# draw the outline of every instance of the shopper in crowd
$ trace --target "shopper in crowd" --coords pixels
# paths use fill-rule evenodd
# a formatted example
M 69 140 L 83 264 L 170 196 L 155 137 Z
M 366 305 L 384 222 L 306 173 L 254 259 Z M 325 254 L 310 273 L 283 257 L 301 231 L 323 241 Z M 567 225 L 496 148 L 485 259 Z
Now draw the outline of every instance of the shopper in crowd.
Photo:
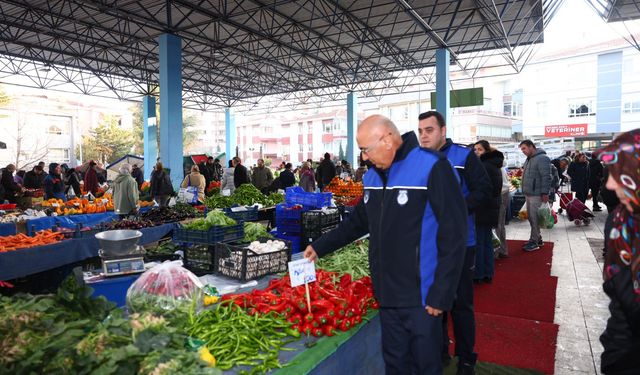
M 43 175 L 42 180 L 42 184 L 44 181 L 44 179 L 47 175 L 46 169 L 46 165 L 44 161 L 40 161 L 37 165 L 43 173 L 42 173 Z
M 340 174 L 338 174 L 342 179 L 346 179 L 353 178 L 354 173 L 352 167 L 347 160 L 341 160 L 342 170 Z
M 4 189 L 4 199 L 5 199 L 12 203 L 16 203 L 16 198 L 23 190 L 21 186 L 17 184 L 14 180 L 14 173 L 16 169 L 15 164 L 9 164 L 3 169 L 0 181 Z
M 558 173 L 560 185 L 564 185 L 566 181 L 567 177 L 566 175 L 567 169 L 569 162 L 567 157 L 560 157 L 562 158 L 557 158 L 552 160 L 551 162 L 554 166 L 556 169 Z
M 174 190 L 172 184 L 169 174 L 165 171 L 162 162 L 157 162 L 153 172 L 152 172 L 150 180 L 150 189 L 151 195 L 156 202 L 160 207 L 167 207 L 171 196 L 174 194 Z
M 287 187 L 291 187 L 295 185 L 296 182 L 294 173 L 292 171 L 292 164 L 290 163 L 286 163 L 285 165 L 285 169 L 281 172 L 279 176 L 282 189 L 286 189 Z
M 353 181 L 358 182 L 362 181 L 364 175 L 367 171 L 368 170 L 365 162 L 360 158 L 359 166 L 355 173 L 355 177 Z
M 303 188 L 307 192 L 315 192 L 316 188 L 316 185 L 314 173 L 310 166 L 310 164 L 308 161 L 303 163 L 302 167 L 299 172 L 299 186 Z
M 250 183 L 250 178 L 249 173 L 246 167 L 242 164 L 242 160 L 237 156 L 233 158 L 234 166 L 234 184 L 235 188 L 236 188 L 243 184 Z
M 321 191 L 325 186 L 329 184 L 332 179 L 336 176 L 336 167 L 331 160 L 329 153 L 325 153 L 323 159 L 320 163 L 317 169 L 316 174 L 316 179 L 318 186 Z
M 137 164 L 133 164 L 131 171 L 131 177 L 135 180 L 138 187 L 138 190 L 141 190 L 142 186 L 144 182 L 144 174 Z
M 214 163 L 214 158 L 210 156 L 209 156 L 206 161 L 203 162 L 198 165 L 199 169 L 201 175 L 204 176 L 206 185 L 208 187 L 211 182 L 214 181 L 214 177 L 216 172 L 216 169 Z
M 583 153 L 577 152 L 573 162 L 569 166 L 567 173 L 571 179 L 571 190 L 576 193 L 576 198 L 585 204 L 588 195 L 590 174 L 589 169 L 589 165 L 586 159 L 586 155 Z
M 262 158 L 257 160 L 257 165 L 254 169 L 251 178 L 252 184 L 259 190 L 264 193 L 268 191 L 269 186 L 273 183 L 273 174 L 270 168 L 265 166 L 264 160 Z
M 45 195 L 44 199 L 60 199 L 66 202 L 65 188 L 62 174 L 62 170 L 61 166 L 57 163 L 50 163 L 49 166 L 49 172 L 43 183 L 44 187 Z
M 28 189 L 42 189 L 44 180 L 46 176 L 42 168 L 37 164 L 33 169 L 25 174 L 24 181 L 24 187 Z
M 84 188 L 87 193 L 91 193 L 94 196 L 96 196 L 99 188 L 98 180 L 97 165 L 94 161 L 90 161 L 89 166 L 85 174 L 84 179 Z
M 602 211 L 602 210 L 599 204 L 599 198 L 601 186 L 603 182 L 604 173 L 604 169 L 602 164 L 597 157 L 592 157 L 589 161 L 589 178 L 588 183 L 592 198 L 593 206 L 593 211 Z
M 607 187 L 616 193 L 620 203 L 608 216 L 605 226 L 605 264 L 603 270 L 604 283 L 602 287 L 610 299 L 609 309 L 611 315 L 607 322 L 606 328 L 600 339 L 604 349 L 601 358 L 601 373 L 606 374 L 640 374 L 640 220 L 640 128 L 620 135 L 614 141 L 596 153 L 609 170 Z
M 503 167 L 500 169 L 502 181 L 500 201 L 500 207 L 498 219 L 498 224 L 496 228 L 496 234 L 500 242 L 499 247 L 494 255 L 498 259 L 507 258 L 509 251 L 506 236 L 506 232 L 507 216 L 510 216 L 510 203 L 511 197 L 510 193 L 511 185 L 507 171 L 507 167 L 503 164 Z
M 450 313 L 453 321 L 455 340 L 455 355 L 459 358 L 458 365 L 458 372 L 464 374 L 469 374 L 474 372 L 477 355 L 474 351 L 475 343 L 475 319 L 473 309 L 473 281 L 476 246 L 476 239 L 474 215 L 487 203 L 491 195 L 491 183 L 487 174 L 479 159 L 471 149 L 455 144 L 446 135 L 446 124 L 443 116 L 436 111 L 429 111 L 419 115 L 418 131 L 421 146 L 445 154 L 458 173 L 463 194 L 465 198 L 467 209 L 467 236 L 463 237 L 466 241 L 467 247 L 463 257 L 463 270 L 457 283 L 456 298 Z M 442 359 L 444 366 L 448 365 L 451 359 L 449 352 L 449 340 L 446 314 L 442 326 Z
M 557 169 L 553 163 L 552 162 L 550 167 L 551 177 L 551 185 L 550 183 L 551 188 L 549 192 L 549 202 L 552 206 L 555 201 L 556 192 L 557 192 L 560 186 L 560 177 Z
M 609 178 L 609 169 L 605 164 L 604 169 L 603 178 L 603 182 L 600 190 L 603 202 L 607 208 L 607 212 L 608 214 L 612 213 L 614 209 L 618 206 L 620 202 L 614 190 L 609 189 L 606 185 Z
M 71 168 L 66 164 L 61 164 L 62 172 L 64 175 L 64 179 L 66 187 L 65 192 L 66 195 L 73 195 L 79 197 L 82 195 L 81 191 L 80 182 L 80 178 L 78 173 L 75 168 Z M 73 194 L 71 194 L 71 189 L 73 189 Z
M 214 171 L 213 180 L 216 181 L 221 181 L 224 172 L 223 171 L 223 167 L 221 164 L 220 160 L 216 158 L 215 160 L 214 158 Z
M 15 181 L 18 185 L 22 186 L 24 185 L 24 181 L 25 171 L 23 170 L 18 170 L 15 175 L 14 178 L 14 183 Z
M 375 295 L 379 302 L 383 355 L 387 374 L 442 374 L 441 350 L 442 340 L 442 312 L 451 308 L 463 262 L 466 239 L 458 234 L 467 230 L 466 210 L 460 186 L 450 163 L 438 153 L 420 148 L 414 132 L 409 132 L 401 136 L 396 126 L 386 117 L 375 115 L 367 118 L 358 126 L 357 141 L 365 160 L 370 160 L 375 167 L 374 171 L 366 174 L 364 179 L 365 195 L 350 218 L 306 248 L 304 256 L 311 260 L 328 254 L 370 232 L 370 266 Z M 385 192 L 383 187 L 397 187 Z
M 228 162 L 229 167 L 225 169 L 223 175 L 221 185 L 221 191 L 227 190 L 231 193 L 233 193 L 235 189 L 234 180 L 234 174 L 235 170 L 234 163 L 233 159 Z
M 522 152 L 527 158 L 523 166 L 522 187 L 522 191 L 525 196 L 527 215 L 531 230 L 529 241 L 523 246 L 523 250 L 528 251 L 534 251 L 539 249 L 543 244 L 537 213 L 542 204 L 549 202 L 549 194 L 551 187 L 551 163 L 545 151 L 537 148 L 531 140 L 524 140 L 519 145 Z
M 201 204 L 204 203 L 205 199 L 206 180 L 204 176 L 200 173 L 198 165 L 193 165 L 191 169 L 191 173 L 186 176 L 183 180 L 181 184 L 181 188 L 185 188 L 191 186 L 195 186 L 198 190 L 198 200 Z
M 131 175 L 132 169 L 131 165 L 124 163 L 119 169 L 119 174 L 115 179 L 113 185 L 113 196 L 114 210 L 116 214 L 120 215 L 121 218 L 137 212 L 137 209 L 139 197 L 139 190 L 137 182 Z
M 501 171 L 504 161 L 504 154 L 501 152 L 491 147 L 489 142 L 485 140 L 481 140 L 474 144 L 474 152 L 479 157 L 491 183 L 491 193 L 490 197 L 482 207 L 477 211 L 475 219 L 476 227 L 477 247 L 475 260 L 474 281 L 481 282 L 491 283 L 494 275 L 494 262 L 493 231 L 498 225 L 500 211 L 502 184 L 502 175 Z

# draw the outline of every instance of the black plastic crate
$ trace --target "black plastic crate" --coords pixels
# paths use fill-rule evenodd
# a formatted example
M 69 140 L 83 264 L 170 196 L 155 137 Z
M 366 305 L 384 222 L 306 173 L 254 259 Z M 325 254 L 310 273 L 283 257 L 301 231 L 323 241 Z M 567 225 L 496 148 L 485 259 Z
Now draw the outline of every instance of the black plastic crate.
M 215 259 L 216 265 L 215 270 L 218 274 L 242 281 L 246 281 L 258 278 L 263 276 L 287 271 L 289 262 L 291 258 L 291 242 L 280 239 L 274 239 L 285 243 L 285 249 L 273 252 L 261 254 L 255 252 L 247 248 L 248 244 L 219 243 L 215 245 Z M 266 242 L 268 239 L 261 239 L 260 242 Z
M 333 228 L 339 224 L 341 219 L 340 210 L 336 208 L 337 209 L 321 210 L 314 210 L 303 213 L 302 218 L 302 229 L 303 237 L 318 237 L 325 232 L 327 228 Z
M 173 238 L 174 242 L 192 244 L 199 244 L 212 245 L 218 242 L 226 242 L 238 240 L 244 237 L 244 222 L 239 222 L 238 224 L 231 226 L 215 226 L 206 231 L 194 230 L 183 228 L 175 228 L 173 231 Z
M 237 221 L 258 221 L 258 211 L 257 207 L 248 207 L 247 210 L 239 211 L 234 211 L 230 208 L 226 208 L 222 211 L 224 211 L 225 215 Z
M 184 246 L 183 251 L 183 266 L 198 276 L 214 273 L 215 255 L 215 247 L 210 245 L 196 245 L 194 246 Z
M 324 234 L 329 232 L 337 227 L 337 225 L 335 225 L 331 226 L 325 227 L 318 231 L 306 232 L 301 235 L 301 239 L 300 243 L 302 249 L 306 248 L 306 246 L 310 244 L 314 241 L 320 238 Z

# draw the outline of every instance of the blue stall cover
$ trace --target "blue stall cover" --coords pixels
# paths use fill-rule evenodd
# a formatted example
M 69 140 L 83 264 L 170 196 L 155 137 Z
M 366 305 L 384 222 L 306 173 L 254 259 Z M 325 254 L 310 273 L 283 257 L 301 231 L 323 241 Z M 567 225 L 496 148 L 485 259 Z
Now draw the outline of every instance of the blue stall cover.
M 14 235 L 17 233 L 17 229 L 15 223 L 1 223 L 0 226 L 0 236 L 7 236 Z
M 26 221 L 27 234 L 32 235 L 34 230 L 35 232 L 52 228 L 57 225 L 57 226 L 70 229 L 75 229 L 79 223 L 84 227 L 92 227 L 105 222 L 110 222 L 118 218 L 118 215 L 112 212 L 107 212 L 105 213 L 91 214 L 60 216 L 55 216 L 45 217 L 29 220 Z
M 54 244 L 0 253 L 0 280 L 9 280 L 30 275 L 80 261 L 89 258 L 98 256 L 99 245 L 98 240 L 93 237 L 70 239 Z M 140 229 L 143 235 L 139 243 L 142 245 L 155 242 L 170 234 L 177 224 L 175 222 L 154 227 Z

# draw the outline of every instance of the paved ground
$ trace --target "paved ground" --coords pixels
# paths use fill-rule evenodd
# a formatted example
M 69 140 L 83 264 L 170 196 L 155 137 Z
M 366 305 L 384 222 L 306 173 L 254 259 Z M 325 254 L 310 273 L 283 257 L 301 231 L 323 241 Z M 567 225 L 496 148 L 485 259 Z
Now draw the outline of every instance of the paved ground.
M 604 224 L 607 216 L 606 209 L 602 212 L 596 212 L 594 221 L 589 226 L 577 226 L 564 215 L 560 215 L 558 222 L 552 230 L 543 230 L 543 239 L 554 243 L 554 250 L 551 274 L 558 277 L 558 285 L 556 295 L 555 323 L 559 325 L 556 353 L 555 375 L 566 375 L 600 374 L 600 355 L 603 349 L 598 339 L 605 327 L 609 315 L 608 308 L 608 298 L 602 290 L 602 260 L 601 251 L 603 240 Z M 515 219 L 507 227 L 507 239 L 529 240 L 529 222 Z M 509 251 L 522 251 L 516 248 Z M 592 206 L 589 200 L 586 205 Z

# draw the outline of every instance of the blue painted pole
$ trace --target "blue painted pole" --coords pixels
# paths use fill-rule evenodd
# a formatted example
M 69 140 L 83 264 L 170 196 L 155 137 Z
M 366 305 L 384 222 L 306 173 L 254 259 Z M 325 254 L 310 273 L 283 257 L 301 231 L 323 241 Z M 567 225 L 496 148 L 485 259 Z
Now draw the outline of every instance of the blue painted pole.
M 237 136 L 235 122 L 235 115 L 230 107 L 225 107 L 225 131 L 226 143 L 225 154 L 227 162 L 236 156 Z
M 143 128 L 144 150 L 144 174 L 145 178 L 149 179 L 157 158 L 158 157 L 157 142 L 156 104 L 155 97 L 151 96 L 144 96 L 142 101 L 143 111 Z
M 357 95 L 353 92 L 349 92 L 347 96 L 347 136 L 346 159 L 354 169 L 358 167 L 358 149 L 356 141 L 356 128 L 358 124 L 357 115 Z
M 182 106 L 181 63 L 181 39 L 175 35 L 164 34 L 159 36 L 160 82 L 160 117 L 162 124 L 160 124 L 160 152 L 161 160 L 165 168 L 171 168 L 171 179 L 176 189 L 184 178 L 183 163 L 183 139 Z
M 449 91 L 450 83 L 450 72 L 449 68 L 450 64 L 450 54 L 447 49 L 441 48 L 436 51 L 436 110 L 444 117 L 446 125 L 449 125 L 450 95 Z M 447 135 L 451 136 L 452 134 Z

